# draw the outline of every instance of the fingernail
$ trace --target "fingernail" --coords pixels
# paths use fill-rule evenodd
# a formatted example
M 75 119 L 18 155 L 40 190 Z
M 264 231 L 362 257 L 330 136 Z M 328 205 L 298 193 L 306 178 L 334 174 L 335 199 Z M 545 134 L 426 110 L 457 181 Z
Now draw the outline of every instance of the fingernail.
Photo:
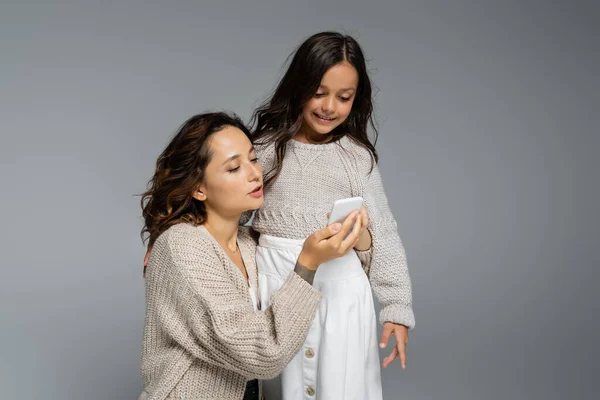
M 341 225 L 340 223 L 336 223 L 332 225 L 332 228 L 334 232 L 336 232 L 340 230 L 341 229 Z
M 385 344 L 384 343 L 380 343 L 380 348 L 383 348 L 381 349 L 385 348 Z

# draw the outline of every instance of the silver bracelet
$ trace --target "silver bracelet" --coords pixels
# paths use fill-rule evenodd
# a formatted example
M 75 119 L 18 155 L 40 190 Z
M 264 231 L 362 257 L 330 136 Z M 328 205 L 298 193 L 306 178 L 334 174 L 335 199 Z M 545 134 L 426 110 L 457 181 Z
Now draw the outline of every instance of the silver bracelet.
M 308 268 L 301 264 L 297 261 L 295 265 L 294 272 L 296 273 L 308 283 L 311 285 L 313 284 L 315 273 L 316 275 L 316 270 L 312 270 Z

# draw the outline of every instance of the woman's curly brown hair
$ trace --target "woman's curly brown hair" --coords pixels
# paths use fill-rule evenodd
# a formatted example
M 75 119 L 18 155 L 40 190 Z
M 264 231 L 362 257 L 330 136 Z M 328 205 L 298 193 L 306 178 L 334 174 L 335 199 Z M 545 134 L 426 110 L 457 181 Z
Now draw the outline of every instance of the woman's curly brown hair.
M 184 123 L 166 148 L 158 158 L 154 175 L 148 184 L 148 190 L 142 194 L 141 203 L 142 213 L 145 223 L 141 232 L 142 240 L 149 240 L 149 246 L 153 245 L 158 236 L 170 227 L 179 223 L 190 223 L 197 226 L 205 222 L 206 216 L 206 210 L 203 202 L 197 200 L 191 196 L 204 179 L 205 171 L 212 157 L 209 146 L 210 137 L 224 128 L 230 126 L 240 129 L 250 139 L 250 132 L 241 120 L 234 114 L 218 113 L 206 113 L 193 116 Z

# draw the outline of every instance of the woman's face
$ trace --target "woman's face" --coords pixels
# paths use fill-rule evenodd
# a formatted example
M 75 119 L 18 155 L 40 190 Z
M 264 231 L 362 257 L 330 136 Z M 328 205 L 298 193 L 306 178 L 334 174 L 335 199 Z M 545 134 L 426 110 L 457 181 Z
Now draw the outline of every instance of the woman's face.
M 247 136 L 237 128 L 229 126 L 210 136 L 208 145 L 212 156 L 206 168 L 204 181 L 194 194 L 194 198 L 203 201 L 209 214 L 214 211 L 223 217 L 235 217 L 245 211 L 257 209 L 261 207 L 264 201 L 262 187 L 262 168 L 257 159 L 254 148 Z
M 344 122 L 350 114 L 357 89 L 358 81 L 358 74 L 355 68 L 348 61 L 343 61 L 330 68 L 323 76 L 318 89 L 314 96 L 303 106 L 303 130 L 307 135 L 315 137 L 319 135 L 327 135 L 335 128 Z

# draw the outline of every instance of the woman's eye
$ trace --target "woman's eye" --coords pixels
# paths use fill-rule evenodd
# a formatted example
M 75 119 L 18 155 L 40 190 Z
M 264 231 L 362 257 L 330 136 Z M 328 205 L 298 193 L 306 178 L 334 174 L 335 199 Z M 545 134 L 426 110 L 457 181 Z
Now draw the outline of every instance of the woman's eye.
M 238 171 L 240 167 L 239 166 L 228 170 L 228 172 L 231 172 L 232 173 L 237 171 L 237 169 Z
M 313 96 L 316 98 L 319 98 L 324 96 L 324 94 L 322 93 L 317 93 Z
M 340 97 L 340 100 L 344 101 L 345 102 L 352 100 L 350 99 L 352 98 L 348 98 Z
M 252 161 L 250 162 L 254 163 L 258 162 L 258 158 L 256 157 L 250 160 Z

